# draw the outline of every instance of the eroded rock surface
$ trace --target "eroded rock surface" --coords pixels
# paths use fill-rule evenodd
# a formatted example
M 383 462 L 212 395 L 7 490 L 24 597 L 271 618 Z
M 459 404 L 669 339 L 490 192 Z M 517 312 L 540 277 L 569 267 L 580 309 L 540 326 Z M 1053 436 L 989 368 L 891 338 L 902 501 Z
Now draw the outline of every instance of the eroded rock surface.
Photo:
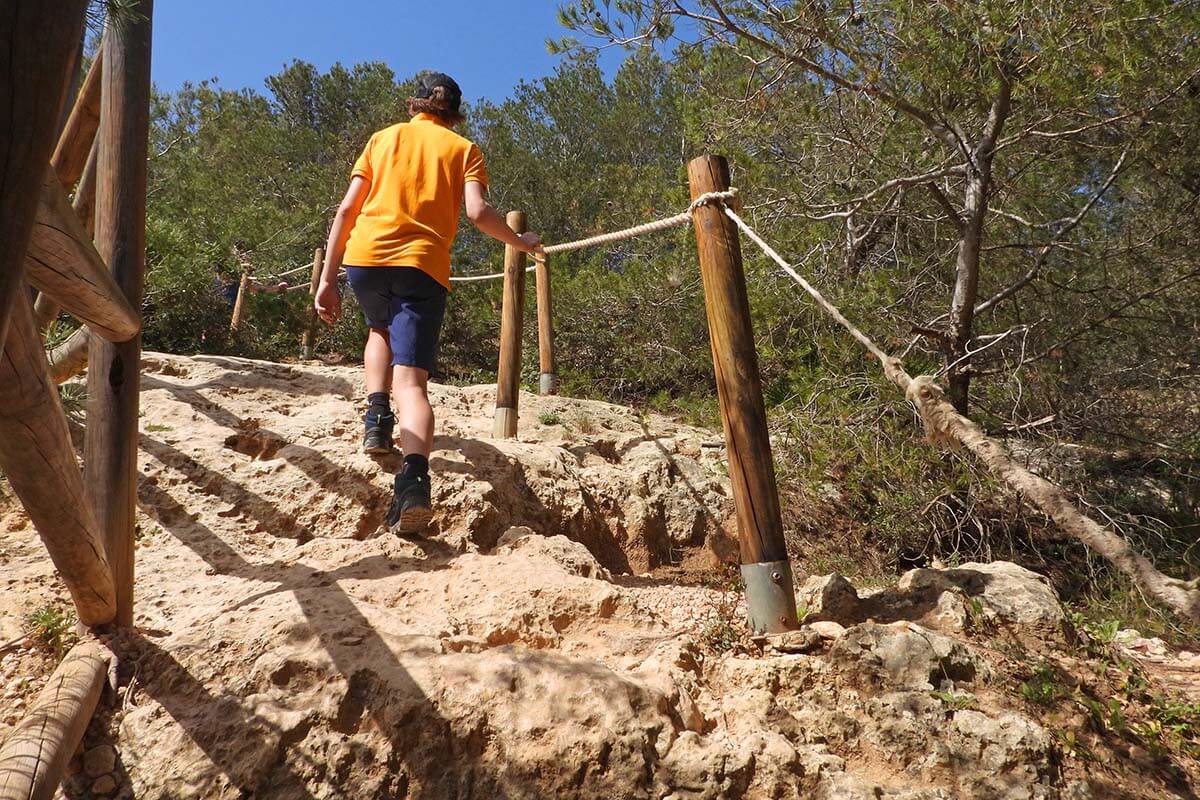
M 810 579 L 799 591 L 813 624 L 789 643 L 748 644 L 741 607 L 728 592 L 638 576 L 657 564 L 703 555 L 722 542 L 731 513 L 718 435 L 603 404 L 524 395 L 518 440 L 491 440 L 491 389 L 434 387 L 440 431 L 433 456 L 437 535 L 416 543 L 379 534 L 393 468 L 359 453 L 357 369 L 278 365 L 227 358 L 147 355 L 143 400 L 137 629 L 117 642 L 126 683 L 110 729 L 115 749 L 89 744 L 69 796 L 133 796 L 143 800 L 187 798 L 733 798 L 919 800 L 1087 797 L 1087 785 L 1061 776 L 1051 733 L 997 686 L 997 653 L 966 635 L 980 612 L 1018 631 L 1054 630 L 1063 611 L 1042 577 L 1011 565 L 968 564 L 954 570 L 917 570 L 883 591 L 861 592 L 839 575 Z M 33 541 L 31 530 L 13 522 L 5 535 Z

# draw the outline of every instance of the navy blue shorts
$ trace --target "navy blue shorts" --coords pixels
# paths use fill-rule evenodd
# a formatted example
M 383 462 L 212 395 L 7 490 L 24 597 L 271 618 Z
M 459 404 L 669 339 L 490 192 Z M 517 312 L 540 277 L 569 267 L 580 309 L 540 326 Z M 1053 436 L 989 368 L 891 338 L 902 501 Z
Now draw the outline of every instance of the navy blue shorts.
M 448 290 L 425 272 L 415 267 L 358 267 L 346 265 L 346 272 L 352 290 L 363 311 L 368 327 L 388 330 L 393 365 L 409 366 L 433 371 L 439 336 L 447 301 Z

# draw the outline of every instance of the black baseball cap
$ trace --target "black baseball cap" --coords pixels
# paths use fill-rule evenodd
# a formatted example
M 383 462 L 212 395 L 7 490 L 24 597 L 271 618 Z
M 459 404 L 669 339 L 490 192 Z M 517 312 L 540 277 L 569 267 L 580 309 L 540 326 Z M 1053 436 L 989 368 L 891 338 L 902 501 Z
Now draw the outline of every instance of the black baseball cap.
M 443 73 L 431 72 L 422 76 L 415 92 L 415 98 L 425 99 L 429 98 L 435 88 L 442 87 L 445 91 L 446 98 L 450 106 L 450 110 L 457 112 L 460 108 L 462 93 L 458 84 L 449 76 Z

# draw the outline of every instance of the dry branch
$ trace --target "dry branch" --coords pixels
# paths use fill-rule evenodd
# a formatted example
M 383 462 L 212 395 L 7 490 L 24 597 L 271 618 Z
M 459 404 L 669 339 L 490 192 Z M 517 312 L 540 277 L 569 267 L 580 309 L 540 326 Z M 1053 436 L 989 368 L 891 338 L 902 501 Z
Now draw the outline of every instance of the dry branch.
M 1067 534 L 1106 559 L 1129 578 L 1147 595 L 1192 621 L 1200 622 L 1200 579 L 1185 581 L 1164 575 L 1146 558 L 1135 551 L 1126 539 L 1081 513 L 1062 488 L 1033 473 L 1018 463 L 1001 443 L 985 434 L 976 423 L 957 413 L 944 398 L 942 389 L 925 375 L 908 381 L 906 395 L 920 413 L 930 440 L 937 443 L 964 447 L 980 460 L 993 474 L 1034 503 Z M 902 381 L 892 378 L 899 386 Z

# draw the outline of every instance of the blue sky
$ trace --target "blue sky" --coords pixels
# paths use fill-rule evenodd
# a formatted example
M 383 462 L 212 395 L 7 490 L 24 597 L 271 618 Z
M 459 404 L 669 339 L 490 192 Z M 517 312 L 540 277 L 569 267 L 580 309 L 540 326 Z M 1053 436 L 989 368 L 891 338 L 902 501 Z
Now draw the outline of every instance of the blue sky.
M 294 59 L 309 61 L 324 71 L 337 61 L 348 65 L 373 60 L 385 61 L 401 79 L 423 69 L 433 69 L 449 73 L 458 80 L 469 103 L 481 97 L 496 101 L 506 98 L 519 81 L 550 75 L 561 57 L 547 54 L 545 38 L 560 36 L 554 0 L 438 0 L 364 0 L 341 3 L 312 0 L 160 0 L 155 3 L 152 78 L 161 90 L 174 91 L 184 82 L 217 77 L 223 87 L 264 89 L 263 79 Z M 610 74 L 624 54 L 610 49 L 602 55 L 602 64 Z

